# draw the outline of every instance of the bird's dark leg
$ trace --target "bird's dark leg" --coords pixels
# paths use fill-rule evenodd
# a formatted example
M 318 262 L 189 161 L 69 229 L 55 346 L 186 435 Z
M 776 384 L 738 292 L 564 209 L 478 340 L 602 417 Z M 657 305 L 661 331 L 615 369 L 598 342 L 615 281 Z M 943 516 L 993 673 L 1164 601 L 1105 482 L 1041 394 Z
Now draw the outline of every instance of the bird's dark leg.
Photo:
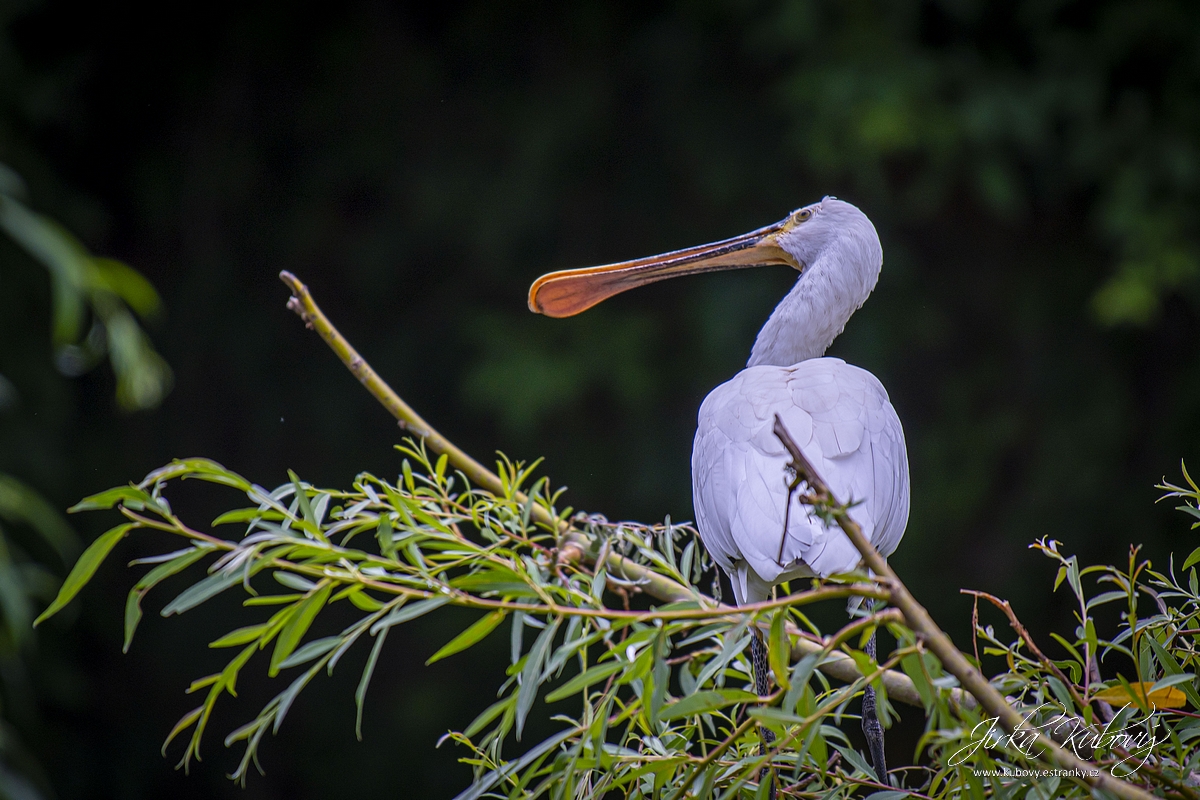
M 755 692 L 761 697 L 770 693 L 769 678 L 769 665 L 766 647 L 763 642 L 763 635 L 761 630 L 755 630 L 750 643 L 752 667 L 754 672 Z M 760 754 L 765 756 L 776 738 L 774 732 L 765 727 L 760 725 Z M 773 777 L 768 766 L 760 772 L 760 780 L 769 780 L 768 795 L 769 800 L 775 800 L 776 795 Z
M 884 747 L 884 732 L 877 713 L 875 690 L 869 683 L 864 690 L 862 701 L 862 728 L 869 748 L 873 766 L 881 783 L 890 783 L 887 771 Z M 867 642 L 864 650 L 874 662 L 877 653 L 876 640 L 876 635 L 873 631 Z

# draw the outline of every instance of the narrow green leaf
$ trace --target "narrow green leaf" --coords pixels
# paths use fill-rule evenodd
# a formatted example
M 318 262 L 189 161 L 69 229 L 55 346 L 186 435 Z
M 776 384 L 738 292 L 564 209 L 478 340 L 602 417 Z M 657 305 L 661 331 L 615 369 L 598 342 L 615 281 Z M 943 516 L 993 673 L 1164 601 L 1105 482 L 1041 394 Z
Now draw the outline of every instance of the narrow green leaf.
M 682 697 L 695 693 L 699 687 L 696 684 L 696 677 L 691 670 L 691 666 L 689 662 L 683 662 L 677 672 Z
M 1192 488 L 1193 492 L 1200 492 L 1200 486 L 1197 486 L 1196 482 L 1192 479 L 1187 470 L 1185 462 L 1181 459 L 1181 471 L 1189 485 Z
M 282 630 L 277 638 L 268 671 L 269 677 L 276 677 L 282 664 L 293 651 L 305 634 L 316 616 L 325 605 L 333 588 L 333 583 L 323 583 L 318 589 L 303 599 Z
M 752 706 L 747 709 L 747 715 L 766 723 L 774 723 L 779 726 L 786 726 L 800 724 L 804 722 L 803 718 L 775 707 L 763 706 Z
M 597 665 L 577 675 L 565 684 L 546 695 L 545 702 L 552 703 L 571 697 L 590 685 L 601 681 L 629 666 L 626 662 L 617 660 Z
M 784 689 L 791 688 L 788 673 L 790 654 L 789 638 L 786 629 L 787 609 L 781 608 L 775 614 L 771 625 L 769 637 L 768 658 L 771 669 L 775 676 L 776 683 Z
M 348 594 L 348 598 L 355 607 L 363 611 L 370 612 L 374 612 L 382 609 L 385 604 L 362 591 L 355 591 Z
M 166 578 L 176 574 L 205 556 L 210 552 L 210 548 L 193 547 L 186 550 L 175 557 L 153 568 L 142 577 L 128 594 L 125 613 L 125 636 L 122 651 L 128 653 L 138 625 L 142 616 L 140 601 L 149 590 Z
M 415 540 L 409 540 L 405 548 L 405 552 L 413 566 L 417 567 L 422 573 L 427 573 L 428 569 L 422 553 Z
M 280 694 L 272 730 L 277 734 L 289 709 L 298 694 L 311 680 L 319 670 L 321 665 L 318 664 L 298 676 L 286 690 Z
M 1093 653 L 1097 653 L 1099 649 L 1099 642 L 1093 618 L 1087 616 L 1084 626 L 1085 640 L 1088 645 L 1088 652 Z
M 71 513 L 92 510 L 102 510 L 111 509 L 120 502 L 137 508 L 156 505 L 147 492 L 131 484 L 124 487 L 118 487 L 84 498 L 67 510 Z
M 301 665 L 328 652 L 342 642 L 341 636 L 329 636 L 310 641 L 292 653 L 280 666 L 281 670 Z
M 182 613 L 203 603 L 225 590 L 241 582 L 241 572 L 228 573 L 224 572 L 218 572 L 210 575 L 184 591 L 162 609 L 160 613 L 164 618 L 178 613 Z
M 728 704 L 721 692 L 714 690 L 708 690 L 696 693 L 667 706 L 659 716 L 664 721 L 710 712 L 723 707 Z
M 1086 609 L 1090 611 L 1094 607 L 1105 604 L 1110 602 L 1127 600 L 1128 596 L 1127 592 L 1123 590 L 1116 590 L 1102 593 L 1090 599 L 1086 604 Z
M 525 665 L 520 674 L 520 685 L 517 692 L 516 713 L 516 735 L 519 740 L 528 713 L 536 697 L 542 672 L 542 667 L 559 626 L 559 620 L 556 619 L 545 628 L 535 641 L 526 658 Z
M 361 727 L 363 708 L 366 693 L 381 650 L 389 629 L 387 626 L 380 629 L 373 647 L 367 661 L 355 693 L 356 709 L 356 725 L 355 729 L 357 740 L 362 741 Z
M 428 613 L 449 602 L 449 598 L 443 595 L 413 603 L 408 603 L 396 609 L 372 625 L 370 633 L 374 635 L 384 628 L 389 628 L 395 625 L 401 624 Z
M 1166 676 L 1154 683 L 1152 687 L 1148 690 L 1148 694 L 1152 694 L 1158 690 L 1163 689 L 1182 684 L 1189 684 L 1195 680 L 1195 675 L 1188 673 L 1181 673 Z
M 122 262 L 110 258 L 97 257 L 90 259 L 99 282 L 126 302 L 139 316 L 144 318 L 156 316 L 161 309 L 161 299 L 151 283 L 137 271 Z
M 758 696 L 746 691 L 731 689 L 701 691 L 680 700 L 666 707 L 658 717 L 665 721 L 706 713 L 738 703 L 754 702 Z
M 209 648 L 215 649 L 242 645 L 259 639 L 270 625 L 264 624 L 241 627 L 230 632 L 209 644 Z
M 295 496 L 297 500 L 304 520 L 315 526 L 317 525 L 309 497 L 306 491 L 302 486 L 300 480 L 295 472 L 289 469 L 288 473 L 295 491 Z
M 666 699 L 670 675 L 670 666 L 666 661 L 669 650 L 669 639 L 665 630 L 660 630 L 652 646 L 653 656 L 653 666 L 651 670 L 651 677 L 653 682 L 647 716 L 652 728 L 657 726 L 658 716 Z
M 170 464 L 148 474 L 143 482 L 144 486 L 182 478 L 193 478 L 209 482 L 232 487 L 248 493 L 261 492 L 264 496 L 268 494 L 265 490 L 253 485 L 243 477 L 228 470 L 218 463 L 209 459 L 197 458 L 193 459 L 175 459 Z M 260 497 L 252 496 L 253 502 L 260 502 Z
M 397 552 L 394 537 L 394 529 L 389 516 L 386 514 L 380 514 L 376 535 L 382 555 L 387 558 L 393 560 L 397 559 Z
M 878 778 L 873 767 L 852 747 L 845 747 L 835 744 L 834 748 L 841 753 L 844 759 L 858 771 L 865 774 L 873 779 L 878 780 Z
M 1053 591 L 1057 591 L 1057 590 L 1067 575 L 1067 568 L 1064 566 L 1060 566 L 1057 572 L 1053 587 Z
M 934 707 L 934 692 L 922 668 L 920 657 L 911 653 L 901 658 L 901 665 L 904 671 L 912 681 L 922 701 L 927 713 Z
M 184 715 L 175 725 L 168 735 L 161 748 L 163 757 L 165 757 L 167 748 L 173 739 L 197 721 L 206 706 L 202 705 Z
M 276 581 L 285 586 L 292 589 L 303 592 L 309 592 L 317 585 L 313 582 L 293 573 L 277 570 L 271 574 Z
M 1073 701 L 1065 684 L 1055 676 L 1051 675 L 1045 677 L 1055 698 L 1069 711 L 1074 709 Z
M 136 584 L 135 588 L 141 590 L 151 589 L 164 579 L 180 572 L 210 553 L 213 549 L 207 545 L 203 547 L 194 547 L 184 551 L 173 558 L 158 565 L 146 573 Z
M 189 694 L 211 685 L 221 679 L 221 673 L 216 673 L 194 680 L 185 692 Z
M 463 733 L 467 738 L 473 737 L 481 731 L 497 717 L 502 713 L 512 706 L 515 700 L 515 695 L 509 695 L 488 707 L 485 711 L 478 715 L 472 723 L 467 727 Z
M 479 642 L 495 629 L 505 617 L 507 612 L 503 610 L 496 610 L 484 616 L 445 645 L 426 661 L 426 666 L 466 649 Z
M 1067 563 L 1067 580 L 1077 598 L 1083 598 L 1083 593 L 1078 565 L 1074 556 Z
M 749 645 L 751 634 L 747 634 L 749 619 L 744 619 L 731 631 L 725 635 L 725 641 L 720 653 L 716 658 L 710 659 L 701 671 L 697 679 L 697 685 L 702 686 L 715 677 L 718 684 L 723 683 L 724 671 L 727 665 L 743 651 Z
M 453 578 L 450 582 L 452 586 L 479 594 L 486 592 L 495 592 L 508 597 L 527 596 L 535 597 L 536 593 L 513 571 L 503 567 L 485 569 Z
M 96 539 L 82 554 L 63 583 L 56 598 L 50 605 L 33 623 L 35 627 L 67 605 L 90 579 L 103 561 L 119 541 L 126 536 L 134 525 L 126 523 L 113 528 Z
M 213 527 L 225 524 L 238 523 L 246 524 L 258 520 L 282 521 L 285 517 L 281 512 L 271 509 L 265 509 L 254 507 L 233 510 L 222 514 L 211 523 Z
M 782 708 L 789 713 L 794 710 L 796 703 L 804 689 L 807 685 L 816 667 L 820 654 L 810 653 L 803 658 L 793 666 L 789 678 L 790 686 L 785 695 Z
M 273 595 L 268 595 L 248 598 L 243 601 L 243 605 L 247 607 L 252 607 L 278 605 L 291 603 L 301 598 L 302 594 L 289 593 L 291 594 Z
M 1069 642 L 1064 638 L 1056 633 L 1052 632 L 1050 634 L 1051 638 L 1055 639 L 1059 644 L 1071 654 L 1073 658 L 1082 664 L 1084 660 L 1082 656 L 1072 643 Z
M 1150 710 L 1145 697 L 1143 693 L 1135 691 L 1127 680 L 1122 674 L 1118 673 L 1117 678 L 1120 685 L 1124 690 L 1124 696 L 1130 700 L 1145 714 L 1149 714 Z
M 523 643 L 523 635 L 525 614 L 521 611 L 515 611 L 512 616 L 512 621 L 510 631 L 510 653 L 511 659 L 510 663 L 514 665 L 519 661 L 521 655 Z
M 602 601 L 603 595 L 607 582 L 607 577 L 605 568 L 601 565 L 595 572 L 591 581 L 590 588 L 591 596 L 598 601 Z
M 1186 570 L 1200 561 L 1200 547 L 1196 547 L 1187 558 L 1182 566 L 1181 570 Z
M 142 616 L 140 601 L 142 593 L 135 588 L 128 593 L 124 618 L 124 640 L 122 652 L 128 653 L 134 634 Z
M 364 620 L 339 633 L 340 641 L 327 663 L 327 673 L 330 677 L 341 658 L 362 635 L 367 632 L 369 620 Z
M 537 496 L 537 487 L 535 486 L 528 496 L 522 510 L 521 525 L 523 530 L 528 530 L 532 514 L 532 510 L 535 504 Z

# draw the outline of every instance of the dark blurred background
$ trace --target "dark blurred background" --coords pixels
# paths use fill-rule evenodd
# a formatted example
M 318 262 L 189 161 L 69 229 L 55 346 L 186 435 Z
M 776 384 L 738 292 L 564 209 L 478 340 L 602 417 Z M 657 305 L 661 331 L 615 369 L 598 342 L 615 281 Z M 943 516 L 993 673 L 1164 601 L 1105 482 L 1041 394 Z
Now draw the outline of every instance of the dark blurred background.
M 362 469 L 394 476 L 398 428 L 284 304 L 281 268 L 305 279 L 334 321 L 405 398 L 471 453 L 539 457 L 574 506 L 618 518 L 691 519 L 689 459 L 695 413 L 706 392 L 743 366 L 756 330 L 795 277 L 786 270 L 743 271 L 654 285 L 567 321 L 535 317 L 525 309 L 526 288 L 542 272 L 654 253 L 744 232 L 830 193 L 858 204 L 877 224 L 887 254 L 878 290 L 831 351 L 879 375 L 906 425 L 914 498 L 907 537 L 892 562 L 962 646 L 970 639 L 965 585 L 1009 597 L 1036 630 L 1071 625 L 1065 598 L 1051 594 L 1052 565 L 1025 545 L 1049 535 L 1086 561 L 1121 562 L 1134 542 L 1160 565 L 1198 544 L 1184 517 L 1155 502 L 1162 475 L 1178 481 L 1181 457 L 1200 463 L 1200 7 L 1189 1 L 1067 2 L 719 0 L 671 3 L 277 3 L 145 5 L 54 0 L 0 2 L 0 158 L 28 181 L 31 206 L 59 220 L 90 248 L 139 268 L 162 293 L 167 314 L 149 334 L 175 373 L 174 390 L 156 411 L 121 413 L 106 365 L 75 379 L 57 373 L 50 340 L 51 291 L 46 271 L 6 241 L 0 249 L 0 368 L 20 398 L 0 415 L 0 471 L 20 477 L 62 510 L 83 496 L 140 477 L 173 457 L 208 456 L 266 486 L 284 482 L 288 467 L 314 483 L 343 487 Z M 175 544 L 146 538 L 124 544 L 67 614 L 44 627 L 0 705 L 22 757 L 4 769 L 24 770 L 44 797 L 452 797 L 470 778 L 439 734 L 467 723 L 500 685 L 507 643 L 424 669 L 449 628 L 436 620 L 390 639 L 367 701 L 363 743 L 354 741 L 352 692 L 361 660 L 305 692 L 244 792 L 224 779 L 237 760 L 219 741 L 279 690 L 252 669 L 213 723 L 204 760 L 186 777 L 157 751 L 172 723 L 196 703 L 183 688 L 220 663 L 203 644 L 249 617 L 232 598 L 165 621 L 154 612 L 185 582 L 153 594 L 132 653 L 121 656 L 121 607 L 136 574 L 120 563 Z M 239 498 L 207 490 L 186 496 L 199 525 Z M 113 524 L 112 514 L 70 518 L 83 542 Z

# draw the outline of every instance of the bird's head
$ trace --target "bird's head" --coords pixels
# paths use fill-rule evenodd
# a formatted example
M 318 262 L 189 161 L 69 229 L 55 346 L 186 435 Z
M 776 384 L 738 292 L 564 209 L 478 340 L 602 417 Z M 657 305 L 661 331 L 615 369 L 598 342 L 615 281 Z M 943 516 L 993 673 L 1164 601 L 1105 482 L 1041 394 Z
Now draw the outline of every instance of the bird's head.
M 776 223 L 733 238 L 640 259 L 587 268 L 558 271 L 540 277 L 531 287 L 528 302 L 532 311 L 554 317 L 568 317 L 579 313 L 614 295 L 639 286 L 675 277 L 708 272 L 772 265 L 786 265 L 802 273 L 835 241 L 854 248 L 862 258 L 855 259 L 870 274 L 868 292 L 875 282 L 882 262 L 882 252 L 878 237 L 869 219 L 854 205 L 828 196 L 821 201 L 798 209 Z

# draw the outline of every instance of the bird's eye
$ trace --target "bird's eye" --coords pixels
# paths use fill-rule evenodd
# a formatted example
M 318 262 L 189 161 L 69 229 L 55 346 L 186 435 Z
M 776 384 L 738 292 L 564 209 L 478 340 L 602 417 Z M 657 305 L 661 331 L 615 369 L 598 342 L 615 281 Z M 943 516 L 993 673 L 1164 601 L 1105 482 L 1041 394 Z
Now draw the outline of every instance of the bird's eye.
M 809 219 L 812 215 L 812 211 L 809 209 L 802 209 L 796 213 L 795 218 L 795 222 L 803 222 Z

